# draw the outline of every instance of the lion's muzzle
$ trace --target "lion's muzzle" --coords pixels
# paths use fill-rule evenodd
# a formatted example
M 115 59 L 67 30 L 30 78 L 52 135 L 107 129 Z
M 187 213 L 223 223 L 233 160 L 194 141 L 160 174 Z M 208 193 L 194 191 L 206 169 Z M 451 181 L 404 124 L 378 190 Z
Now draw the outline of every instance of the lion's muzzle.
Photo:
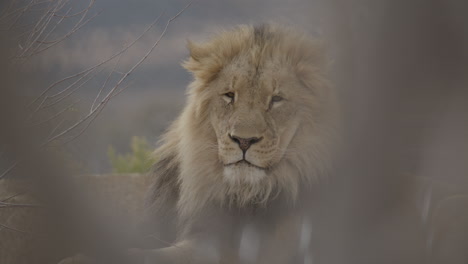
M 231 139 L 233 141 L 238 144 L 241 150 L 243 151 L 245 157 L 245 153 L 250 147 L 250 146 L 261 141 L 263 138 L 264 137 L 257 138 L 259 137 L 242 138 L 231 134 L 229 134 L 229 136 Z

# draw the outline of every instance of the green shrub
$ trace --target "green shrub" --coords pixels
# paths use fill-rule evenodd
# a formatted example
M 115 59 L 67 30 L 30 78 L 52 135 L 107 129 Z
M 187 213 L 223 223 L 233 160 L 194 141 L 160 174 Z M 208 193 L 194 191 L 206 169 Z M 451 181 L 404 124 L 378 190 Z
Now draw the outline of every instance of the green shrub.
M 108 157 L 114 173 L 143 173 L 147 172 L 155 161 L 154 157 L 152 155 L 153 148 L 150 146 L 145 138 L 135 136 L 132 137 L 130 146 L 132 152 L 124 155 L 117 154 L 115 150 L 112 146 L 109 146 L 108 151 Z

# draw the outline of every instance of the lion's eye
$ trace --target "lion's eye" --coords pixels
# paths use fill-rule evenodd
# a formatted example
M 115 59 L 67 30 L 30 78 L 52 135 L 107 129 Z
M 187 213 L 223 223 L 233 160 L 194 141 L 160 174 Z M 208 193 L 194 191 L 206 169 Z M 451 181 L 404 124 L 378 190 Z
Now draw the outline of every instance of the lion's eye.
M 230 92 L 223 94 L 224 97 L 227 102 L 233 102 L 235 97 L 235 96 L 234 92 Z
M 283 97 L 279 96 L 273 96 L 271 100 L 273 103 L 282 101 L 283 99 Z

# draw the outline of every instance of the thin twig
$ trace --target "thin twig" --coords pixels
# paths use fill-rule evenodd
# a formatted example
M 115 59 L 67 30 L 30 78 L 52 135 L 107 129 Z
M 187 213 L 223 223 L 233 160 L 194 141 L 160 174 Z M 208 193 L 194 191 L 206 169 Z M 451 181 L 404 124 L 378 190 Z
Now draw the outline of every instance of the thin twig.
M 26 231 L 11 227 L 8 226 L 1 223 L 0 222 L 0 227 L 2 227 L 11 231 L 13 231 L 23 234 L 27 235 L 31 235 L 32 234 Z
M 60 43 L 71 36 L 72 35 L 77 31 L 94 19 L 102 13 L 103 11 L 101 10 L 96 14 L 92 16 L 82 23 L 82 24 L 68 32 L 67 33 L 67 34 L 58 39 L 52 41 L 46 42 L 41 42 L 41 44 L 48 43 L 52 43 L 46 47 L 42 48 L 43 49 L 38 49 L 33 52 L 26 57 L 33 56 L 51 48 L 52 47 Z
M 88 72 L 87 72 L 67 87 L 56 94 L 52 95 L 47 95 L 36 108 L 31 114 L 31 116 L 27 119 L 29 120 L 34 116 L 34 112 L 35 113 L 44 108 L 45 108 L 44 105 L 49 98 L 52 98 L 72 88 L 78 83 L 85 78 L 94 71 L 94 69 Z
M 0 175 L 0 180 L 7 176 L 18 164 L 19 162 L 18 160 L 16 161 L 6 170 Z
M 76 13 L 69 15 L 68 14 L 62 15 L 54 14 L 55 17 L 59 17 L 68 18 L 74 17 L 79 15 L 90 10 L 95 3 L 95 0 L 91 0 L 89 5 L 80 11 Z
M 65 17 L 63 17 L 58 20 L 58 21 L 46 35 L 44 38 L 44 41 L 47 39 L 65 19 Z M 37 40 L 39 41 L 35 41 L 40 44 L 44 44 L 44 42 L 43 41 Z M 72 8 L 69 8 L 66 13 L 67 14 L 71 12 Z
M 120 54 L 117 60 L 117 61 L 113 67 L 113 68 L 108 75 L 105 81 L 101 87 L 91 106 L 90 108 L 90 112 L 92 112 L 97 101 L 101 95 L 112 75 L 115 71 L 120 62 L 121 56 Z
M 58 117 L 74 106 L 79 102 L 82 101 L 79 99 L 71 104 L 65 108 L 61 110 L 52 116 L 46 119 L 33 124 L 28 127 L 33 127 L 41 125 L 51 121 L 56 118 Z
M 1 202 L 5 202 L 18 196 L 24 194 L 22 193 L 19 193 L 15 194 L 3 199 L 2 201 L 1 199 Z
M 162 38 L 164 37 L 171 22 L 181 15 L 186 9 L 190 7 L 193 1 L 191 1 L 180 11 L 174 16 L 169 19 L 166 24 L 164 29 L 157 40 L 150 49 L 130 70 L 126 72 L 111 90 L 95 109 L 96 110 L 92 111 L 86 116 L 78 122 L 61 133 L 48 140 L 46 143 L 57 139 L 68 133 L 75 128 L 87 120 L 92 117 L 89 124 L 85 128 L 89 127 L 90 123 L 93 122 L 112 97 L 112 96 L 117 89 L 128 76 L 137 68 L 142 64 L 158 45 Z M 73 138 L 67 141 L 68 143 L 78 137 L 74 136 Z M 85 131 L 83 130 L 78 133 L 78 136 L 82 134 Z M 97 111 L 97 113 L 93 118 L 93 116 Z
M 59 103 L 77 91 L 87 83 L 93 79 L 103 71 L 105 69 L 103 69 L 98 72 L 94 74 L 85 80 L 84 81 L 69 92 L 55 101 L 43 106 L 43 109 L 48 108 Z
M 60 0 L 56 5 L 53 11 L 51 11 L 45 12 L 43 16 L 39 20 L 33 29 L 31 33 L 26 41 L 26 43 L 28 43 L 22 53 L 17 57 L 21 58 L 26 56 L 23 56 L 26 52 L 30 50 L 34 44 L 42 34 L 45 30 L 52 19 L 53 18 L 52 14 L 64 6 L 62 5 Z M 38 33 L 37 35 L 35 34 Z
M 14 207 L 18 207 L 35 208 L 42 208 L 45 206 L 41 205 L 29 204 L 25 204 L 17 203 L 19 204 L 13 203 L 0 202 L 0 208 Z
M 110 61 L 125 52 L 143 37 L 149 30 L 155 26 L 161 17 L 161 14 L 157 19 L 144 30 L 143 33 L 132 42 L 121 50 L 116 53 L 108 58 L 104 60 L 99 63 L 92 66 L 80 72 L 70 76 L 64 78 L 55 82 L 49 86 L 38 96 L 26 107 L 29 107 L 34 104 L 41 98 L 49 91 L 53 88 L 62 83 L 66 81 L 74 78 L 94 69 Z

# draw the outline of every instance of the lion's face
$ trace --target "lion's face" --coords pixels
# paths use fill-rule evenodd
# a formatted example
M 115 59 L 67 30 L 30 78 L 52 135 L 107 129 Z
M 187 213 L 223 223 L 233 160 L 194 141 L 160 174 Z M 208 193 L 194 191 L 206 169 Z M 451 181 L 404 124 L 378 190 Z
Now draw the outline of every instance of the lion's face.
M 224 175 L 229 180 L 245 180 L 249 182 L 255 182 L 266 176 L 271 169 L 280 162 L 291 141 L 300 122 L 297 114 L 298 108 L 297 96 L 304 92 L 300 84 L 286 68 L 273 67 L 273 63 L 266 63 L 264 67 L 258 68 L 239 58 L 222 71 L 217 80 L 213 81 L 210 88 L 214 90 L 212 99 L 211 123 L 216 133 L 217 139 L 218 156 L 224 167 Z
M 189 43 L 190 56 L 184 65 L 195 77 L 189 88 L 189 102 L 179 122 L 182 136 L 187 134 L 191 137 L 182 137 L 180 153 L 190 151 L 191 155 L 184 156 L 183 185 L 192 188 L 199 184 L 205 186 L 219 186 L 219 199 L 230 197 L 241 203 L 254 199 L 266 200 L 274 189 L 284 189 L 294 197 L 301 178 L 312 178 L 322 165 L 325 158 L 322 143 L 323 120 L 326 120 L 327 107 L 331 93 L 323 74 L 321 53 L 317 43 L 303 35 L 284 28 L 273 26 L 242 26 L 232 31 L 225 32 L 205 43 L 200 45 Z M 192 175 L 201 164 L 211 164 L 205 168 L 200 170 L 196 177 Z

